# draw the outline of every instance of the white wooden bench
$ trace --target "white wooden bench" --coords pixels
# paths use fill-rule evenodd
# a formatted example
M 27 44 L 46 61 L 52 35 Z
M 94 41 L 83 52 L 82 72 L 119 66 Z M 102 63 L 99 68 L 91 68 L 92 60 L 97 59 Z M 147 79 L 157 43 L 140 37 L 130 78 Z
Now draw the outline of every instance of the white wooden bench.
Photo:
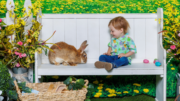
M 55 35 L 47 42 L 55 43 L 60 41 L 64 41 L 69 44 L 73 45 L 77 48 L 79 48 L 81 43 L 86 39 L 89 45 L 85 50 L 87 54 L 88 59 L 86 64 L 79 64 L 76 66 L 64 66 L 62 65 L 58 66 L 50 64 L 48 60 L 48 57 L 43 54 L 35 54 L 35 82 L 38 82 L 38 78 L 41 78 L 41 76 L 54 75 L 156 75 L 156 101 L 166 101 L 166 51 L 162 47 L 162 34 L 157 33 L 163 29 L 163 9 L 158 7 L 157 13 L 151 14 L 148 13 L 144 14 L 140 13 L 128 14 L 45 14 L 42 18 L 43 29 L 41 34 L 40 39 L 45 40 L 50 37 L 55 29 L 56 31 Z M 107 45 L 111 37 L 109 31 L 108 24 L 111 19 L 118 16 L 124 16 L 128 21 L 131 27 L 128 33 L 135 43 L 137 48 L 137 54 L 134 55 L 132 59 L 132 65 L 125 66 L 115 69 L 110 73 L 103 69 L 98 69 L 94 67 L 94 62 L 98 60 L 99 56 L 103 53 L 107 51 L 108 47 Z M 155 58 L 159 59 L 162 64 L 163 65 L 157 68 L 153 62 Z M 148 64 L 144 64 L 142 60 L 147 59 L 151 62 Z M 161 18 L 160 22 L 154 20 L 160 18 Z

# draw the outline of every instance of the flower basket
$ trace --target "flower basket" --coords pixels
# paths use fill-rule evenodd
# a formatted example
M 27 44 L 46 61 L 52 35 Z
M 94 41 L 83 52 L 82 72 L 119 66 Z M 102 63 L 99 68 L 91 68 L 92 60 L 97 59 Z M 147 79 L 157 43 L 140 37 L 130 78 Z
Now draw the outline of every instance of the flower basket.
M 39 91 L 39 93 L 38 94 L 30 93 L 23 93 L 23 96 L 18 86 L 16 81 L 14 81 L 14 82 L 18 96 L 21 101 L 38 101 L 36 100 L 41 101 L 84 101 L 86 99 L 86 95 L 88 91 L 87 90 L 87 86 L 89 82 L 88 80 L 83 80 L 87 83 L 85 83 L 83 88 L 79 90 L 67 90 L 60 92 L 47 92 L 50 85 L 52 84 L 57 85 L 61 85 L 65 83 L 61 82 L 56 82 L 40 83 L 27 83 L 26 86 L 35 90 Z

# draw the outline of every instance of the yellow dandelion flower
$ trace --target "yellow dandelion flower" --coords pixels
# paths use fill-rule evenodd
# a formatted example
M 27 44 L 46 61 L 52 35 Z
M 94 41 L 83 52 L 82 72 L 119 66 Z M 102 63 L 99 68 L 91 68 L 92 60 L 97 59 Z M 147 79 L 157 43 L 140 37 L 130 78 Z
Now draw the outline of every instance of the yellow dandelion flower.
M 112 90 L 110 88 L 106 88 L 105 91 L 107 91 Z
M 114 96 L 116 96 L 116 94 L 111 94 Z
M 175 70 L 174 66 L 172 69 L 171 67 L 171 70 Z
M 97 91 L 100 93 L 103 91 L 101 90 Z
M 113 97 L 113 95 L 111 94 L 109 94 L 108 97 Z
M 144 92 L 147 93 L 149 92 L 149 89 L 143 89 Z
M 136 86 L 142 86 L 140 84 L 136 83 L 132 84 Z
M 58 76 L 52 76 L 52 78 L 57 79 L 60 77 Z
M 103 86 L 105 84 L 99 84 L 99 86 Z
M 106 76 L 106 78 L 111 78 L 112 76 L 113 75 L 110 75 Z
M 123 94 L 121 92 L 117 92 L 117 94 Z
M 99 87 L 96 89 L 103 89 L 103 87 Z
M 130 93 L 127 91 L 123 91 L 123 93 Z
M 95 98 L 96 96 L 96 98 L 101 96 L 99 95 L 94 95 Z
M 98 84 L 98 81 L 97 80 L 92 82 L 95 84 Z
M 135 93 L 139 93 L 139 91 L 138 90 L 134 90 Z
M 108 91 L 110 92 L 108 93 L 115 93 L 115 90 L 113 89 Z
M 99 96 L 103 94 L 101 93 L 97 93 L 94 95 L 99 95 Z

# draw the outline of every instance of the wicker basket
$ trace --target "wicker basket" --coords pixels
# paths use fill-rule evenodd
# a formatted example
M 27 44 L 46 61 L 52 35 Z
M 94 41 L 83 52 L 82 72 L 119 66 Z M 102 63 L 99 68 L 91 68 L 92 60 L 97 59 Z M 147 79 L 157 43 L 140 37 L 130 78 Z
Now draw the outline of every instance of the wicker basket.
M 87 83 L 85 83 L 86 88 L 83 88 L 79 90 L 67 90 L 60 92 L 53 93 L 51 92 L 46 92 L 48 89 L 51 83 L 52 84 L 57 85 L 61 85 L 64 83 L 62 82 L 57 82 L 41 83 L 27 83 L 26 86 L 35 90 L 39 91 L 39 93 L 38 94 L 30 93 L 23 93 L 23 96 L 22 93 L 21 93 L 16 81 L 14 81 L 15 87 L 16 85 L 16 90 L 18 94 L 19 99 L 22 101 L 84 101 L 86 98 L 87 90 L 88 80 L 83 80 Z

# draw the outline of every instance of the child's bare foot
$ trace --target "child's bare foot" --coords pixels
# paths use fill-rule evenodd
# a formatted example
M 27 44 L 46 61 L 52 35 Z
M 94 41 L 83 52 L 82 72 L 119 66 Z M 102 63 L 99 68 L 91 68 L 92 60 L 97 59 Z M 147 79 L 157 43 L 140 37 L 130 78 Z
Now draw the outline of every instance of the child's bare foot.
M 96 61 L 95 63 L 95 67 L 98 68 L 104 68 L 108 71 L 112 70 L 112 64 L 107 62 Z

